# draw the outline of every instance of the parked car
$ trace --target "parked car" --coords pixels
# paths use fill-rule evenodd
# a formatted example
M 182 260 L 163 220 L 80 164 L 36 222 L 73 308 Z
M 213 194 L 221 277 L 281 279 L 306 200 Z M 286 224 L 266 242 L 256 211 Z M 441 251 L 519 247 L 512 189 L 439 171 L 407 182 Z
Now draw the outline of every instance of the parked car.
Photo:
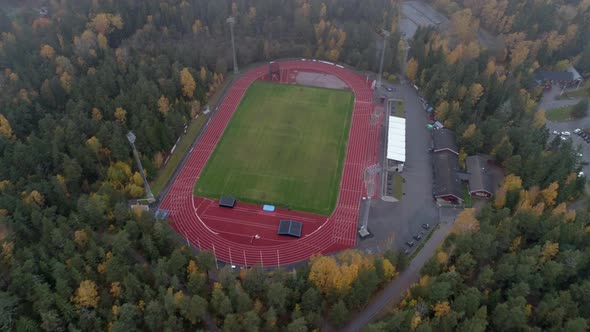
M 584 132 L 582 132 L 578 135 L 583 138 L 589 137 L 588 136 L 588 134 Z
M 415 242 L 413 241 L 407 241 L 406 244 L 406 246 L 407 244 L 410 248 L 414 246 Z
M 560 135 L 560 133 L 559 132 L 554 130 L 552 133 L 554 135 Z
M 391 87 L 386 87 L 386 89 L 388 92 L 392 92 L 396 91 L 395 88 Z
M 562 141 L 566 141 L 568 138 L 569 137 L 563 136 L 560 137 Z
M 419 235 L 415 235 L 413 236 L 414 240 L 419 241 L 422 239 L 422 235 L 418 234 Z
M 409 249 L 405 249 L 404 252 L 405 255 L 409 255 L 410 254 L 410 250 Z
M 579 157 L 583 157 L 583 154 L 581 153 L 577 153 L 578 158 Z
M 572 134 L 568 131 L 562 131 L 561 134 L 563 136 L 569 136 Z
M 574 130 L 575 135 L 576 134 L 580 134 L 582 132 L 580 128 L 578 128 Z
M 421 225 L 422 228 L 426 230 L 430 229 L 430 225 L 427 223 L 425 223 Z

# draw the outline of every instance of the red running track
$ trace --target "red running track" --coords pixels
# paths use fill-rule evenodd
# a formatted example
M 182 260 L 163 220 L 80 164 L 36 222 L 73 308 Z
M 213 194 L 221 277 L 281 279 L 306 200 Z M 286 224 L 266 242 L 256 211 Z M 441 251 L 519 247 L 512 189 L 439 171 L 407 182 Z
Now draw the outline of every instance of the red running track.
M 363 178 L 365 168 L 378 162 L 378 150 L 380 119 L 371 121 L 371 116 L 376 106 L 372 102 L 372 91 L 363 77 L 338 66 L 310 60 L 280 62 L 286 76 L 295 71 L 309 71 L 330 74 L 340 78 L 353 91 L 355 98 L 352 120 L 337 205 L 333 213 L 328 217 L 281 209 L 271 213 L 263 212 L 260 206 L 238 203 L 234 209 L 218 208 L 217 201 L 193 196 L 193 190 L 204 167 L 246 91 L 252 83 L 268 75 L 268 66 L 264 65 L 248 71 L 235 82 L 217 110 L 199 141 L 189 153 L 188 159 L 171 186 L 160 207 L 170 212 L 174 228 L 194 245 L 202 249 L 212 251 L 218 259 L 235 264 L 250 266 L 257 264 L 272 266 L 289 264 L 305 260 L 314 255 L 331 253 L 355 246 L 358 219 L 361 197 L 367 195 Z M 291 219 L 303 222 L 302 238 L 291 238 L 277 235 L 278 225 L 280 219 Z M 283 84 L 293 80 L 287 79 Z

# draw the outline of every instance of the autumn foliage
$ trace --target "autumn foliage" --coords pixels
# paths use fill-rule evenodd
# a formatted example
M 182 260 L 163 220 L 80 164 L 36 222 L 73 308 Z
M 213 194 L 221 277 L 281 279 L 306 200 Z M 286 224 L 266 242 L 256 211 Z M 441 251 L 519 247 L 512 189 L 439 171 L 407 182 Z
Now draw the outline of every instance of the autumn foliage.
M 462 211 L 457 217 L 453 226 L 452 232 L 458 234 L 463 234 L 469 232 L 477 232 L 479 229 L 479 221 L 475 217 L 475 208 L 467 208 Z
M 412 58 L 410 58 L 407 63 L 406 68 L 406 76 L 408 80 L 412 81 L 416 80 L 418 69 L 418 63 L 416 59 Z
M 182 86 L 182 91 L 184 96 L 190 99 L 193 98 L 194 93 L 196 86 L 196 84 L 192 75 L 188 69 L 189 68 L 185 68 L 181 70 L 180 75 L 180 82 Z
M 92 308 L 97 306 L 99 299 L 98 290 L 95 282 L 91 280 L 85 280 L 80 283 L 79 287 L 75 290 L 75 295 L 71 300 L 79 307 L 88 307 Z
M 0 135 L 6 138 L 13 138 L 13 133 L 12 128 L 9 122 L 6 118 L 1 112 L 0 115 Z
M 313 284 L 324 294 L 328 294 L 334 292 L 342 294 L 348 292 L 352 285 L 357 280 L 360 270 L 374 270 L 374 258 L 369 256 L 364 255 L 360 252 L 355 250 L 347 250 L 336 256 L 321 256 L 312 258 L 309 276 L 309 281 Z M 385 259 L 383 263 L 384 274 L 387 280 L 391 280 L 397 273 L 394 267 L 389 260 Z

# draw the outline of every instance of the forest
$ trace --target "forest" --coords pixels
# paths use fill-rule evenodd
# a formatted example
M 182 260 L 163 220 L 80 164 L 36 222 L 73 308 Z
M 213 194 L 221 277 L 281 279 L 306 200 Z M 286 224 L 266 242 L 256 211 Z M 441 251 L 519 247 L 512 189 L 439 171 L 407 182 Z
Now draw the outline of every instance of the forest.
M 199 114 L 231 72 L 229 27 L 225 22 L 230 15 L 236 18 L 236 39 L 240 67 L 281 57 L 316 57 L 346 63 L 361 69 L 375 70 L 381 29 L 392 30 L 385 67 L 388 72 L 398 71 L 396 55 L 399 36 L 396 31 L 399 13 L 397 3 L 384 1 L 336 0 L 325 2 L 313 0 L 192 1 L 32 0 L 24 2 L 8 1 L 0 5 L 0 301 L 0 331 L 166 331 L 222 329 L 226 331 L 304 331 L 321 327 L 325 319 L 338 326 L 350 318 L 348 313 L 363 306 L 377 289 L 394 278 L 405 265 L 406 259 L 392 252 L 386 257 L 367 256 L 352 250 L 335 256 L 319 257 L 294 269 L 270 271 L 258 267 L 237 271 L 216 261 L 210 252 L 196 253 L 177 238 L 166 223 L 155 220 L 152 214 L 129 209 L 128 200 L 144 196 L 143 183 L 125 136 L 130 129 L 137 135 L 137 146 L 149 179 L 154 179 L 173 145 L 191 119 Z
M 558 331 L 588 331 L 590 314 L 588 299 L 585 292 L 588 285 L 589 216 L 587 207 L 574 210 L 568 206 L 583 195 L 586 179 L 578 174 L 581 162 L 570 142 L 550 138 L 545 125 L 545 112 L 536 108 L 542 88 L 531 86 L 532 74 L 540 67 L 562 70 L 571 64 L 588 74 L 589 1 L 574 3 L 498 1 L 482 2 L 474 1 L 454 2 L 436 0 L 433 5 L 451 16 L 451 30 L 443 33 L 429 29 L 420 29 L 411 43 L 412 48 L 406 74 L 420 86 L 426 98 L 435 106 L 436 118 L 457 132 L 462 158 L 468 154 L 480 152 L 493 154 L 503 166 L 507 174 L 493 201 L 480 210 L 466 209 L 459 215 L 446 242 L 421 270 L 419 282 L 413 285 L 401 303 L 382 320 L 369 326 L 367 331 L 516 331 L 535 330 Z M 503 35 L 507 43 L 501 58 L 495 50 L 470 49 L 459 36 L 461 23 L 467 21 Z M 470 20 L 462 21 L 456 17 L 466 15 Z
M 369 301 L 370 296 L 407 266 L 407 256 L 389 252 L 382 256 L 367 256 L 355 250 L 315 259 L 294 269 L 268 271 L 258 267 L 237 271 L 221 266 L 209 252 L 196 253 L 152 214 L 129 210 L 128 200 L 144 196 L 143 184 L 124 134 L 131 130 L 138 136 L 137 146 L 149 179 L 154 179 L 177 138 L 231 74 L 228 16 L 236 17 L 236 39 L 240 67 L 281 57 L 315 57 L 345 63 L 361 70 L 377 71 L 382 29 L 390 31 L 384 72 L 398 73 L 400 2 L 376 0 L 150 0 L 140 1 L 86 0 L 30 0 L 19 10 L 0 9 L 0 330 L 15 331 L 150 331 L 209 330 L 217 327 L 226 331 L 304 331 L 322 328 L 327 321 L 338 328 Z M 444 32 L 421 28 L 412 41 L 406 76 L 417 84 L 436 111 L 436 118 L 457 132 L 462 158 L 473 153 L 493 154 L 509 173 L 494 200 L 478 213 L 470 209 L 461 214 L 448 241 L 423 269 L 420 281 L 391 315 L 367 328 L 374 331 L 513 330 L 533 329 L 582 331 L 588 329 L 588 238 L 587 212 L 570 210 L 567 205 L 581 196 L 586 178 L 576 176 L 581 163 L 571 143 L 551 140 L 544 126 L 544 112 L 535 108 L 541 91 L 530 84 L 533 72 L 542 67 L 561 69 L 574 63 L 581 71 L 590 72 L 589 1 L 463 1 L 437 0 L 433 5 L 451 17 L 451 28 Z M 502 46 L 490 51 L 480 46 L 471 32 L 476 25 L 503 36 Z

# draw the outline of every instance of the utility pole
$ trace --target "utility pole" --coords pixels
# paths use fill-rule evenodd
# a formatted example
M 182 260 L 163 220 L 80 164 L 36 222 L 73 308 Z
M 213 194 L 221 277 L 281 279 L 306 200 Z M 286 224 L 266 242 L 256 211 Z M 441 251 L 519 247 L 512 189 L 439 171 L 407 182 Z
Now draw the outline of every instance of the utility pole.
M 382 84 L 382 80 L 383 68 L 385 52 L 388 37 L 390 36 L 390 32 L 386 30 L 382 30 L 383 38 L 383 45 L 380 62 L 378 80 L 377 78 L 376 88 L 380 88 Z
M 236 53 L 234 37 L 234 31 L 235 19 L 234 17 L 230 17 L 225 21 L 230 24 L 230 29 L 232 46 L 233 56 L 233 69 L 235 75 L 239 72 L 238 67 Z
M 156 201 L 155 200 L 153 193 L 152 193 L 148 182 L 146 178 L 145 173 L 140 160 L 139 155 L 136 148 L 134 144 L 136 140 L 136 136 L 130 131 L 126 136 L 132 147 L 135 158 L 143 180 L 144 184 L 145 191 L 147 196 L 145 200 L 150 204 Z

